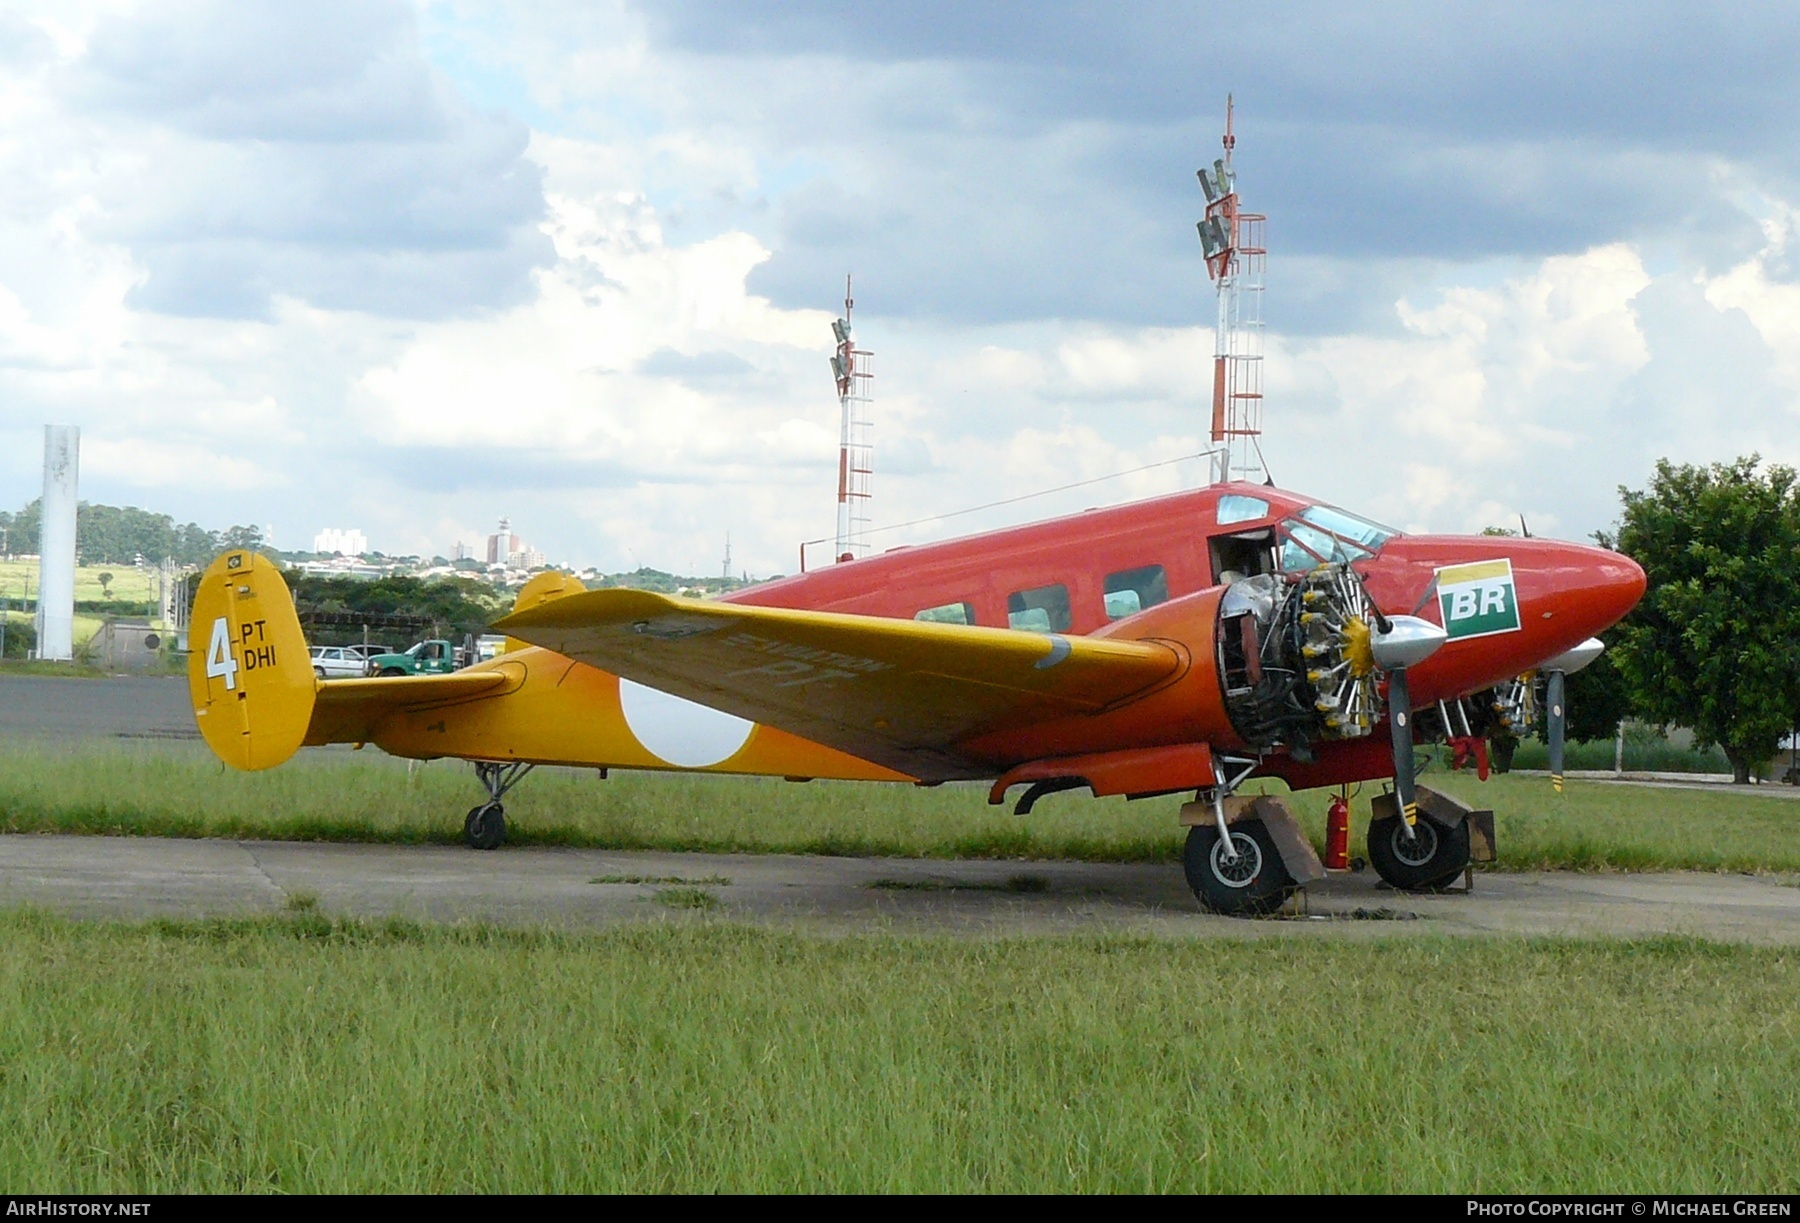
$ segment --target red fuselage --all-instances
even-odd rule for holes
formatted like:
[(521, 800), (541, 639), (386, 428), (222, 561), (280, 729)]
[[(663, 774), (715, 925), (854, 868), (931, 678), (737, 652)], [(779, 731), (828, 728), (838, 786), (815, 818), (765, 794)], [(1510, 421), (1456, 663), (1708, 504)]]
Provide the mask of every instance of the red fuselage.
[[(729, 597), (739, 603), (906, 619), (925, 618), (1005, 628), (1179, 642), (1193, 660), (1183, 681), (1114, 715), (1033, 729), (1027, 743), (1014, 735), (970, 746), (1002, 768), (1023, 759), (1200, 743), (1228, 751), (1243, 746), (1223, 712), (1214, 631), (1222, 589), (1235, 579), (1261, 572), (1302, 571), (1327, 560), (1348, 560), (1380, 611), (1443, 622), (1436, 583), (1440, 571), (1484, 561), (1509, 561), (1516, 602), (1504, 630), (1451, 640), (1410, 673), (1412, 702), (1421, 708), (1502, 683), (1604, 631), (1630, 611), (1645, 590), (1645, 574), (1631, 559), (1600, 548), (1547, 540), (1492, 536), (1409, 536), (1378, 528), (1329, 555), (1300, 514), (1333, 524), (1328, 508), (1311, 499), (1262, 485), (1226, 484), (929, 545), (902, 548), (750, 588)], [(1299, 788), (1392, 774), (1385, 735), (1328, 744), (1306, 765), (1276, 752), (1263, 767)]]

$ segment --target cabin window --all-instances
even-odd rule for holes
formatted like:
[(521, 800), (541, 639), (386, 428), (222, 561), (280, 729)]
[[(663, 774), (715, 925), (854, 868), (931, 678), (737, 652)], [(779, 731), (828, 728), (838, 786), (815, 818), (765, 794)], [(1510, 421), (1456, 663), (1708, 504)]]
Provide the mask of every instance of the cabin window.
[(1067, 587), (1060, 583), (1011, 593), (1008, 597), (1008, 624), (1013, 629), (1040, 632), (1064, 632), (1069, 630), (1072, 622), (1070, 597)]
[(973, 605), (967, 602), (953, 602), (917, 611), (913, 618), (918, 621), (937, 623), (969, 625), (976, 623)]
[(1234, 494), (1222, 495), (1217, 503), (1216, 520), (1219, 525), (1226, 525), (1257, 520), (1267, 517), (1270, 512), (1270, 503), (1260, 498)]
[(1159, 565), (1151, 565), (1107, 575), (1103, 586), (1105, 611), (1109, 620), (1116, 620), (1136, 614), (1140, 611), (1168, 600), (1168, 588), (1164, 568)]

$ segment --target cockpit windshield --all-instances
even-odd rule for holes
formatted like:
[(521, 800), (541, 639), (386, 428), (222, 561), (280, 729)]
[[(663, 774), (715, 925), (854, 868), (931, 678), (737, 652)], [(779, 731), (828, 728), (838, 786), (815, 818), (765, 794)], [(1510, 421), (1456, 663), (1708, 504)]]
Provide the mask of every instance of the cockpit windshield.
[(1312, 504), (1281, 523), (1281, 566), (1286, 571), (1306, 570), (1325, 563), (1355, 561), (1371, 556), (1398, 531), (1328, 506)]

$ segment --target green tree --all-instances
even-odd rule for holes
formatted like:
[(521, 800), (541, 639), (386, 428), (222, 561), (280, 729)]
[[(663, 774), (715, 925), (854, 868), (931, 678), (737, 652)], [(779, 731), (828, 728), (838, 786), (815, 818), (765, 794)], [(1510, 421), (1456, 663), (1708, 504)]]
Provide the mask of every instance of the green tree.
[(262, 549), (263, 535), (260, 527), (254, 526), (235, 525), (220, 533), (217, 547), (222, 551), (237, 549), (256, 551)]
[(8, 550), (13, 553), (36, 553), (40, 550), (41, 499), (34, 499), (17, 512), (8, 516)]
[(1643, 602), (1621, 627), (1615, 661), (1633, 691), (1634, 703), (1652, 721), (1692, 728), (1698, 746), (1721, 745), (1739, 783), (1748, 782), (1752, 766), (1769, 759), (1792, 724), (1800, 688), (1800, 503), (1794, 470), (1780, 465), (1761, 466), (1760, 456), (1752, 455), (1727, 464), (1676, 466), (1660, 460), (1648, 490), (1620, 489), (1625, 507), (1617, 545), (1645, 569), (1649, 586)]
[[(139, 555), (154, 565), (172, 557), (185, 564), (204, 564), (220, 550), (216, 535), (192, 523), (177, 527), (171, 517), (132, 507), (117, 507), (80, 502), (77, 509), (77, 550), (84, 563), (130, 563)], [(35, 499), (15, 514), (0, 513), (0, 526), (6, 529), (6, 549), (12, 553), (33, 552), (39, 549), (41, 509), (40, 501)]]
[(487, 624), (510, 608), (509, 602), (485, 586), (456, 579), (425, 580), (398, 576), (372, 580), (304, 575), (292, 572), (286, 576), (298, 610), (302, 613), (321, 612), (411, 616), (438, 623), (440, 630), (455, 636), (484, 632)]
[(1566, 678), (1567, 737), (1572, 741), (1585, 742), (1614, 739), (1620, 722), (1630, 718), (1645, 718), (1635, 705), (1633, 689), (1619, 666), (1616, 642), (1627, 629), (1616, 629), (1607, 635), (1612, 639), (1606, 652), (1587, 667)]
[(190, 522), (179, 528), (175, 535), (173, 557), (178, 563), (204, 566), (221, 550), (216, 535)]

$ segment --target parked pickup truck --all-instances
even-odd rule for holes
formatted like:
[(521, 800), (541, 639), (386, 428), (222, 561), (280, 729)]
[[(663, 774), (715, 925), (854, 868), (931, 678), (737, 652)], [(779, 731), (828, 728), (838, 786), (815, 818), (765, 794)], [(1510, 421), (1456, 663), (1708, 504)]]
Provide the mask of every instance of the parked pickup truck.
[(423, 640), (401, 653), (384, 653), (368, 658), (366, 675), (395, 676), (450, 673), (456, 670), (461, 661), (458, 650), (448, 640)]

